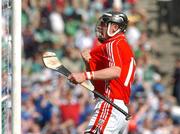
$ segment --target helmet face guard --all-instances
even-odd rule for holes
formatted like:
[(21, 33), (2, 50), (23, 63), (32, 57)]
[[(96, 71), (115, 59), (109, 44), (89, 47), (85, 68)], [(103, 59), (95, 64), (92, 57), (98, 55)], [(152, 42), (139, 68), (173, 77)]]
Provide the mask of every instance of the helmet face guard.
[[(107, 36), (111, 37), (120, 32), (125, 32), (127, 27), (128, 21), (128, 19), (126, 15), (120, 12), (115, 12), (109, 11), (111, 12), (107, 12), (102, 15), (97, 22), (95, 30), (96, 34), (97, 37), (100, 42), (106, 41), (105, 40), (109, 37)], [(114, 34), (110, 34), (109, 30), (111, 26), (110, 22), (111, 23), (116, 23), (119, 27), (118, 32), (117, 30)]]

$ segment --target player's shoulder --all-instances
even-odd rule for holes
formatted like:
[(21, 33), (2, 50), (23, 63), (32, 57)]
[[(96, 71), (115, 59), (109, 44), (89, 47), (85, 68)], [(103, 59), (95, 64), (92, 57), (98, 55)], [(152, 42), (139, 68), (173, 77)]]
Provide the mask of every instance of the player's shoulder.
[(96, 46), (95, 46), (91, 49), (91, 53), (99, 53), (103, 47), (105, 45), (101, 44)]
[(125, 48), (123, 47), (127, 48), (126, 47), (128, 48), (129, 46), (128, 42), (126, 38), (117, 38), (117, 39), (113, 41), (113, 44), (119, 46), (117, 47)]
[(122, 53), (128, 54), (129, 52), (130, 56), (133, 52), (133, 51), (126, 38), (120, 38), (116, 40), (115, 40), (113, 44), (117, 46), (117, 47), (121, 52)]

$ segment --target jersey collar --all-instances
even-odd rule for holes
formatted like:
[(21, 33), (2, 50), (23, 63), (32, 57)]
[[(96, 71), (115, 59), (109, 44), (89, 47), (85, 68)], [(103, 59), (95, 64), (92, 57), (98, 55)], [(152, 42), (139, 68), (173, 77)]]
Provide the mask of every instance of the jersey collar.
[(118, 38), (120, 39), (124, 39), (125, 38), (125, 34), (124, 33), (120, 33), (118, 34), (117, 34), (112, 37), (108, 39), (103, 43), (106, 43), (112, 41)]

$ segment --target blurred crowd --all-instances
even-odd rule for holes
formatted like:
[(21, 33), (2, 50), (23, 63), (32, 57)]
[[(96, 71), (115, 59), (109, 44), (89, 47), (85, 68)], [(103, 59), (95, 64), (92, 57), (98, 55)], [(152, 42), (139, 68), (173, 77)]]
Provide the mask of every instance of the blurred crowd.
[(130, 134), (180, 134), (180, 78), (180, 59), (177, 59), (174, 68), (174, 74), (172, 77), (172, 94), (167, 94), (167, 87), (163, 83), (163, 78), (166, 74), (161, 69), (161, 65), (157, 58), (160, 55), (157, 48), (159, 47), (154, 38), (153, 33), (149, 30), (148, 25), (150, 18), (146, 9), (138, 8), (138, 0), (22, 0), (22, 31), (23, 41), (22, 78), (22, 134), (72, 134), (79, 134), (83, 132), (90, 118), (94, 105), (94, 101), (93, 94), (79, 86), (72, 85), (61, 75), (44, 67), (42, 60), (42, 53), (46, 51), (52, 51), (56, 53), (58, 57), (68, 69), (76, 72), (85, 70), (84, 64), (81, 58), (80, 52), (84, 49), (90, 49), (98, 44), (95, 34), (94, 29), (98, 17), (105, 11), (111, 10), (118, 11), (122, 11), (128, 15), (129, 21), (129, 25), (126, 34), (129, 43), (132, 47), (136, 58), (137, 68), (135, 77), (135, 81), (132, 87), (131, 102), (129, 105), (129, 111), (133, 118), (129, 121), (128, 132)]

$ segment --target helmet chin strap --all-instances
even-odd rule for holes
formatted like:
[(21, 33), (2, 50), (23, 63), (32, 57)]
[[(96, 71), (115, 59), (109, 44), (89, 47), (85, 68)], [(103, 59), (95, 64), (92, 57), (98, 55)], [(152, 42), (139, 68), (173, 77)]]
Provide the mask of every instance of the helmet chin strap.
[(111, 24), (110, 22), (108, 25), (108, 27), (107, 32), (108, 36), (112, 37), (113, 36), (119, 32), (120, 32), (121, 29), (119, 28), (118, 30), (111, 34), (110, 32)]

